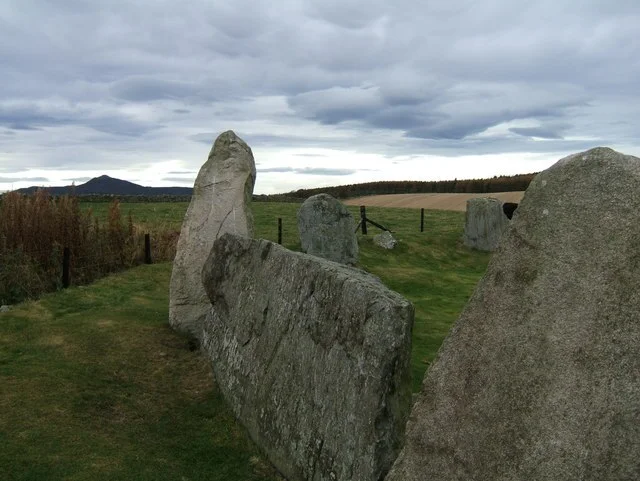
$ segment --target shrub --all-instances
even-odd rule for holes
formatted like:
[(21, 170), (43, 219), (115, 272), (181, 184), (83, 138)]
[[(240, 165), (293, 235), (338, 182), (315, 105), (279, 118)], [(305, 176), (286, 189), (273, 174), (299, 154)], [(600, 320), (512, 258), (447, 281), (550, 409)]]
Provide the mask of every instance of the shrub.
[[(45, 292), (59, 289), (61, 285), (63, 249), (67, 246), (70, 250), (70, 273), (73, 284), (84, 284), (110, 273), (125, 269), (144, 262), (144, 233), (136, 227), (130, 214), (124, 224), (118, 199), (114, 199), (110, 205), (106, 222), (104, 226), (93, 216), (91, 209), (85, 212), (81, 210), (78, 198), (66, 196), (53, 199), (46, 190), (39, 190), (32, 196), (11, 192), (3, 195), (0, 204), (0, 302), (4, 304), (17, 302), (27, 298), (34, 298)], [(171, 260), (175, 254), (177, 235), (174, 231), (158, 230), (152, 233), (154, 245), (154, 261)]]

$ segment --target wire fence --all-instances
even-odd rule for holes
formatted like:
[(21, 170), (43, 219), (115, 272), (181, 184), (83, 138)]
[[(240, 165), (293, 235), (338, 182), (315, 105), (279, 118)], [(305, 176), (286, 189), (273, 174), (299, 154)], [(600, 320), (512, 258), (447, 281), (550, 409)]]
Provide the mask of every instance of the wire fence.
[(10, 304), (31, 298), (36, 298), (45, 293), (75, 285), (87, 284), (107, 275), (139, 265), (153, 263), (154, 259), (161, 262), (172, 260), (175, 253), (175, 246), (177, 239), (173, 236), (158, 235), (155, 239), (148, 233), (141, 236), (136, 236), (118, 246), (107, 243), (100, 243), (90, 246), (84, 245), (77, 248), (64, 247), (56, 243), (48, 248), (29, 248), (22, 246), (0, 249), (0, 304)]

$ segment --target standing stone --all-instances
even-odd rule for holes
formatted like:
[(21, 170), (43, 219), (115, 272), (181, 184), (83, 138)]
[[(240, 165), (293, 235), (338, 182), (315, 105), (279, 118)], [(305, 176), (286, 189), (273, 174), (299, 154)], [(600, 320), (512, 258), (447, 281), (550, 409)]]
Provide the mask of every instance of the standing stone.
[(494, 251), (496, 250), (505, 231), (509, 225), (509, 219), (503, 209), (502, 201), (494, 198), (473, 198), (466, 201), (467, 205), (465, 219), (464, 238), (464, 244), (468, 247), (484, 251)]
[(203, 346), (211, 360), (217, 383), (236, 416), (279, 471), (290, 481), (379, 481), (387, 473), (401, 446), (411, 401), (410, 366), (413, 307), (408, 301), (388, 289), (376, 278), (362, 271), (312, 256), (290, 251), (274, 243), (226, 234), (216, 241), (203, 271), (203, 282), (213, 306), (204, 328)]
[(358, 257), (358, 245), (355, 230), (356, 225), (352, 215), (344, 205), (330, 195), (322, 193), (308, 198), (302, 205), (297, 214), (299, 233), (303, 252), (348, 265), (356, 265)]
[(422, 389), (407, 426), (407, 442), (386, 481), (459, 480), (557, 480), (612, 481), (640, 479), (640, 247), (640, 160), (603, 147), (566, 157), (534, 178), (500, 247), (493, 256), (486, 273), (425, 376)]
[(200, 339), (204, 319), (211, 306), (201, 282), (202, 268), (210, 252), (215, 239), (227, 232), (248, 236), (253, 236), (253, 221), (250, 205), (256, 174), (255, 165), (252, 152), (248, 145), (230, 130), (221, 134), (216, 140), (205, 163), (200, 170), (196, 179), (192, 198), (184, 219), (177, 246), (170, 283), (169, 323), (175, 329)]
[(389, 231), (383, 231), (382, 233), (378, 234), (373, 237), (373, 242), (377, 245), (385, 249), (393, 249), (397, 245), (397, 241)]

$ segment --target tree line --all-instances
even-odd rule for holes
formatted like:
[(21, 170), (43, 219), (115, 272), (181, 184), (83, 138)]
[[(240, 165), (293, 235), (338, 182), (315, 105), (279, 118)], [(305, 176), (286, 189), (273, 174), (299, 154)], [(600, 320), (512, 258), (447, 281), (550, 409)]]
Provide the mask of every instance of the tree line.
[(300, 189), (283, 194), (255, 195), (254, 200), (261, 201), (284, 202), (290, 201), (295, 202), (302, 201), (313, 195), (321, 193), (326, 193), (338, 199), (344, 199), (372, 195), (419, 193), (490, 193), (520, 191), (524, 191), (537, 173), (530, 173), (511, 176), (495, 176), (491, 178), (438, 181), (383, 181), (308, 189)]

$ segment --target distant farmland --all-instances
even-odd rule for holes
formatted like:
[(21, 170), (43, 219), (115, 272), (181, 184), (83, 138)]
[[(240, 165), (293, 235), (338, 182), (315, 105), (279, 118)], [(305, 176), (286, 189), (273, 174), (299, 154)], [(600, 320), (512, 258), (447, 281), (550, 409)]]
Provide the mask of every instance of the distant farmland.
[(413, 208), (421, 208), (437, 210), (466, 211), (466, 200), (478, 197), (490, 197), (497, 198), (505, 202), (514, 202), (519, 203), (525, 193), (521, 191), (519, 192), (486, 193), (480, 194), (454, 193), (431, 194), (427, 193), (407, 194), (396, 194), (367, 196), (343, 200), (343, 204), (359, 206), (360, 205), (380, 207)]

